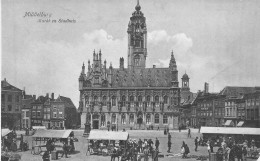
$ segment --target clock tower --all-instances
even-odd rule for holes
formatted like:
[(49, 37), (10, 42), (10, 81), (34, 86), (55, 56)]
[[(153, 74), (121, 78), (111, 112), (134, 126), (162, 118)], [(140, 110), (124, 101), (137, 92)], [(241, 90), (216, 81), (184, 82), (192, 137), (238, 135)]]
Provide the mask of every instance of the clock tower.
[(128, 67), (129, 69), (140, 68), (145, 68), (146, 64), (147, 50), (147, 36), (146, 19), (141, 11), (141, 7), (139, 4), (139, 0), (138, 0), (135, 9), (135, 11), (133, 12), (128, 25), (128, 31), (127, 29), (128, 37)]

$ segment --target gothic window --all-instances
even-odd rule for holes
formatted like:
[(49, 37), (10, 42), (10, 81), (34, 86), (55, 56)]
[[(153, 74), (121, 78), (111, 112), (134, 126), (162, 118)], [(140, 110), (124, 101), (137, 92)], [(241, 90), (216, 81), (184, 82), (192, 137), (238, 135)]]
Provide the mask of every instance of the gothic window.
[(106, 80), (102, 82), (102, 87), (108, 87), (108, 82)]
[(134, 58), (134, 64), (135, 66), (139, 66), (140, 64), (140, 56), (138, 55), (137, 54)]
[(168, 97), (166, 96), (164, 96), (164, 104), (168, 104)]
[(152, 115), (148, 114), (146, 116), (146, 124), (148, 124), (148, 126), (151, 122), (151, 116)]
[(86, 88), (87, 87), (91, 87), (91, 83), (92, 82), (88, 81), (86, 82), (85, 83)]
[(155, 103), (156, 107), (159, 107), (159, 96), (155, 96)]
[(114, 96), (112, 96), (112, 106), (116, 106), (116, 97)]
[(114, 112), (112, 115), (112, 121), (111, 119), (112, 124), (116, 124), (116, 114)]
[(123, 107), (124, 106), (126, 105), (126, 97), (123, 95), (121, 99)]
[(134, 96), (130, 96), (130, 102), (134, 102)]
[(142, 96), (138, 96), (138, 101), (139, 107), (142, 107)]
[(106, 106), (107, 101), (107, 97), (105, 96), (103, 96), (102, 101), (103, 106)]
[(87, 95), (85, 98), (85, 104), (88, 105), (89, 103), (89, 97)]
[(106, 120), (106, 117), (103, 113), (101, 116), (101, 126), (103, 126), (104, 128)]
[(121, 117), (121, 122), (122, 124), (126, 124), (126, 118), (125, 114), (122, 114)]
[(99, 84), (99, 77), (95, 77), (94, 80), (94, 84)]
[(155, 124), (159, 124), (159, 114), (157, 113), (155, 114), (155, 118), (154, 122)]
[(98, 105), (98, 97), (96, 96), (94, 96), (94, 105)]
[(159, 103), (159, 96), (155, 96), (155, 102), (158, 103)]
[(150, 100), (151, 102), (150, 97), (151, 96), (147, 96), (146, 99), (147, 105), (149, 108), (150, 105)]
[(164, 114), (163, 117), (163, 124), (167, 124), (168, 122), (168, 118), (167, 114)]
[(130, 124), (134, 124), (134, 114), (130, 114), (129, 122)]
[(138, 96), (138, 102), (142, 102), (142, 96)]

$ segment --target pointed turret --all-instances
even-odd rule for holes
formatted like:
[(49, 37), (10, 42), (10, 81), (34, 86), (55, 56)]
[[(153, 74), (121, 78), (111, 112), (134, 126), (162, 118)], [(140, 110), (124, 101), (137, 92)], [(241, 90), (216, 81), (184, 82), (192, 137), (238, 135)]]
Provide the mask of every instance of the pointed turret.
[(81, 74), (84, 75), (85, 73), (85, 66), (83, 61), (82, 70)]
[(171, 57), (169, 67), (172, 71), (177, 70), (176, 59), (175, 61), (174, 55), (172, 50), (171, 55)]

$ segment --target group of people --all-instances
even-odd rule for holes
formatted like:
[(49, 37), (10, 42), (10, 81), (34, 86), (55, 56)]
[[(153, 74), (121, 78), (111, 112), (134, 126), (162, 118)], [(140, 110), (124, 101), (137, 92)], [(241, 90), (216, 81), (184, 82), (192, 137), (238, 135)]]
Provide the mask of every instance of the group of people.
[(116, 158), (118, 154), (121, 150), (121, 160), (137, 160), (143, 157), (144, 159), (144, 161), (148, 161), (150, 155), (154, 161), (156, 161), (158, 160), (159, 148), (160, 143), (158, 139), (159, 138), (156, 138), (154, 143), (152, 139), (145, 139), (143, 140), (139, 139), (138, 141), (134, 139), (130, 139), (126, 142), (126, 146), (125, 149), (118, 148), (114, 148), (113, 152), (111, 156), (111, 161)]
[[(61, 157), (62, 157), (66, 156), (64, 157), (68, 158), (68, 153), (71, 152), (75, 151), (75, 149), (74, 142), (72, 138), (71, 137), (69, 141), (70, 145), (68, 145), (68, 139), (63, 139), (59, 140), (63, 143), (62, 147), (62, 151), (58, 151), (62, 154)], [(46, 148), (47, 150), (43, 155), (42, 159), (45, 161), (49, 161), (50, 155), (51, 152), (54, 151), (55, 147), (55, 141), (57, 140), (53, 139), (49, 139), (46, 143)]]

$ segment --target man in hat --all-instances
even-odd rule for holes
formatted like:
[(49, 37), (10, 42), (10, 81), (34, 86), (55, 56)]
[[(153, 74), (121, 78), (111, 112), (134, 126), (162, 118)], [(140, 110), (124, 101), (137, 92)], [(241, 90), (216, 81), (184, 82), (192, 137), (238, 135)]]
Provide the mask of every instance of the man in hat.
[(157, 137), (156, 138), (155, 144), (156, 148), (157, 150), (158, 148), (160, 143)]

